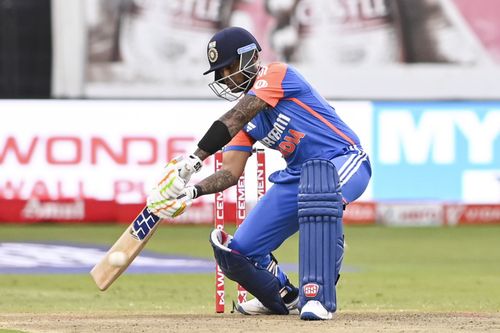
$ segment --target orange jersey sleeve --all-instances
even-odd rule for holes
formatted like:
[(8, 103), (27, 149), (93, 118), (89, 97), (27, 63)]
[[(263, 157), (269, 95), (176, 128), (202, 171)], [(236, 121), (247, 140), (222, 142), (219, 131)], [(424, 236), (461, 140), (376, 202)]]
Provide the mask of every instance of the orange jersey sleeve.
[(232, 139), (226, 146), (223, 151), (238, 150), (251, 152), (252, 151), (252, 147), (256, 140), (251, 137), (250, 136), (250, 135), (243, 130), (240, 130)]
[(261, 67), (260, 71), (254, 84), (252, 88), (249, 93), (254, 95), (261, 99), (271, 106), (274, 107), (284, 96), (284, 91), (282, 85), (283, 80), (287, 71), (287, 65), (283, 63), (272, 63), (268, 66)]

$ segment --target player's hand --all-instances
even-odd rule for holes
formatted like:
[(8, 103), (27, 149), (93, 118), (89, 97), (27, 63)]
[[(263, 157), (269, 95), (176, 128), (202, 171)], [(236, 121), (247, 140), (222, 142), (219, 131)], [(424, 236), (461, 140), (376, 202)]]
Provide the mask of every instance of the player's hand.
[(156, 186), (162, 196), (166, 199), (173, 199), (180, 196), (185, 186), (190, 179), (192, 175), (200, 170), (202, 166), (202, 162), (196, 155), (190, 155), (186, 157), (180, 156), (173, 158), (165, 167), (162, 178)]
[(185, 179), (180, 176), (179, 170), (183, 168), (185, 163), (182, 162), (182, 158), (174, 158), (166, 165), (163, 171), (163, 176), (156, 186), (153, 189), (150, 194), (157, 193), (164, 199), (174, 199), (181, 195), (185, 187), (186, 183)]
[(191, 155), (183, 157), (180, 156), (175, 158), (177, 162), (177, 166), (180, 177), (187, 183), (188, 183), (192, 175), (197, 172), (201, 169), (203, 164), (201, 160), (198, 156), (194, 155)]
[(190, 197), (188, 192), (182, 194), (178, 197), (174, 199), (165, 199), (159, 192), (157, 188), (154, 188), (149, 195), (147, 201), (147, 205), (150, 211), (157, 216), (163, 219), (166, 218), (174, 218), (182, 214), (185, 210), (191, 206), (192, 202), (192, 198)]

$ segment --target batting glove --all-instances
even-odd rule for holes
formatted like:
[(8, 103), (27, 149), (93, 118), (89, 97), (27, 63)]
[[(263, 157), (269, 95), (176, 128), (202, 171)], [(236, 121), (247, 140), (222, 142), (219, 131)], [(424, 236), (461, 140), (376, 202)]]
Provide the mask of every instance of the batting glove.
[(151, 193), (157, 192), (164, 199), (174, 199), (180, 196), (186, 185), (186, 181), (181, 177), (179, 173), (179, 169), (182, 168), (184, 163), (176, 158), (174, 158), (166, 165), (163, 172), (163, 176)]
[(203, 164), (201, 160), (198, 156), (194, 155), (190, 155), (186, 157), (176, 157), (175, 159), (178, 163), (178, 169), (180, 177), (187, 183), (188, 183), (192, 175), (197, 172), (201, 169)]
[(184, 213), (186, 209), (190, 207), (192, 203), (192, 199), (185, 194), (184, 193), (175, 199), (166, 199), (160, 194), (158, 189), (154, 188), (149, 195), (147, 201), (147, 205), (150, 211), (157, 216), (163, 219), (168, 218), (174, 218)]

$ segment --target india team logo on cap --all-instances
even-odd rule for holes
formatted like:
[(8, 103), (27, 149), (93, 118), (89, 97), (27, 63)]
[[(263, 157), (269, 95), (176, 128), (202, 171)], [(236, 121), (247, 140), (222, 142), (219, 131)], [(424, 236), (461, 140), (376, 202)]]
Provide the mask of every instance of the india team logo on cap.
[(217, 61), (218, 57), (218, 51), (214, 48), (212, 48), (208, 50), (208, 55), (209, 61), (213, 63)]
[(213, 41), (209, 43), (208, 48), (209, 46), (208, 55), (209, 61), (212, 63), (216, 62), (218, 58), (218, 52), (216, 48), (215, 49), (216, 43), (216, 41)]

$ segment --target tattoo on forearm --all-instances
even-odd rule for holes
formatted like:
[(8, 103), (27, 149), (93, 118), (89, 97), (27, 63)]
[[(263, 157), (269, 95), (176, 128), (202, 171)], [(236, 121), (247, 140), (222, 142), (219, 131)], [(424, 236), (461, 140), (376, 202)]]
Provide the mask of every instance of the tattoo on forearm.
[(203, 161), (210, 156), (210, 153), (206, 152), (203, 150), (199, 148), (197, 148), (194, 153), (194, 155), (195, 155), (201, 159)]
[(236, 184), (239, 179), (233, 175), (230, 171), (226, 170), (221, 170), (206, 178), (197, 184), (201, 189), (203, 194), (210, 194), (219, 192), (224, 190)]
[[(246, 124), (258, 114), (258, 113), (266, 108), (268, 104), (259, 98), (251, 95), (245, 95), (234, 107), (219, 118), (228, 128), (229, 133), (231, 137), (234, 137), (243, 127)], [(197, 156), (203, 161), (211, 155), (211, 154), (199, 148), (197, 148), (193, 154)]]
[(219, 120), (225, 123), (229, 130), (230, 135), (233, 137), (237, 132), (243, 128), (243, 126), (256, 116), (258, 113), (268, 106), (264, 101), (257, 97), (250, 95), (245, 95), (234, 107), (223, 115)]

